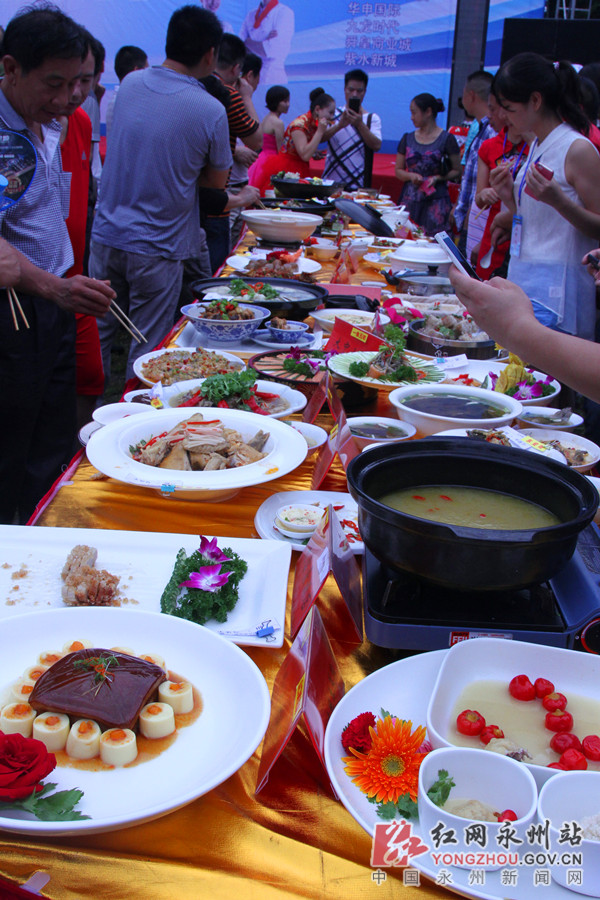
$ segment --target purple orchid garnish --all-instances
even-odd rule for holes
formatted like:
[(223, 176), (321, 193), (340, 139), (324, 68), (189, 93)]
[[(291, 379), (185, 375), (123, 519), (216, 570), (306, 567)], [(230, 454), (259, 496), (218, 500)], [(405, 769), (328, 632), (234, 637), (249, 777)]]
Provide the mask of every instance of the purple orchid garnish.
[(222, 564), (202, 567), (199, 571), (190, 573), (189, 579), (181, 583), (180, 587), (194, 588), (211, 592), (215, 592), (225, 585), (228, 581), (232, 573), (221, 573)]
[(199, 551), (205, 558), (215, 563), (221, 563), (231, 560), (217, 547), (217, 538), (215, 537), (210, 541), (204, 536), (200, 534), (200, 542), (201, 540)]
[(543, 395), (542, 382), (536, 382), (532, 384), (524, 381), (518, 383), (517, 390), (513, 395), (516, 400), (525, 400), (537, 398)]
[(290, 351), (285, 358), (292, 359), (296, 361), (302, 361), (303, 357), (303, 352), (298, 346), (290, 347)]
[(496, 373), (489, 372), (487, 377), (489, 378), (490, 382), (490, 389), (494, 391), (498, 376)]

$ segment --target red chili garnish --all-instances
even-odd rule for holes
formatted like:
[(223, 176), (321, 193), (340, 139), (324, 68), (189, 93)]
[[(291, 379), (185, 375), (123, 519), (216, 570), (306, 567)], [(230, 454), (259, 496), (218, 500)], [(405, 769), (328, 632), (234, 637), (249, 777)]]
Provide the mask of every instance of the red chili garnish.
[(540, 700), (547, 695), (554, 692), (554, 684), (550, 681), (544, 678), (537, 678), (534, 683), (536, 695)]
[(564, 753), (566, 750), (571, 749), (581, 750), (582, 745), (579, 739), (576, 735), (569, 732), (559, 732), (554, 735), (550, 741), (550, 745), (551, 749), (560, 754)]
[(349, 528), (356, 532), (358, 532), (358, 527), (354, 521), (345, 519), (346, 520), (342, 520), (340, 524), (341, 524), (343, 528)]
[(567, 698), (562, 694), (557, 692), (553, 692), (543, 697), (542, 702), (543, 707), (548, 711), (563, 710), (567, 707)]
[(448, 501), (453, 502), (453, 498), (450, 497), (446, 495), (439, 495), (440, 497), (440, 499)]
[(468, 736), (475, 736), (481, 733), (486, 724), (485, 719), (478, 711), (472, 710), (464, 710), (458, 715), (456, 724), (458, 732)]
[(561, 756), (559, 762), (568, 770), (585, 770), (589, 767), (587, 761), (583, 753), (576, 749), (572, 748), (565, 751)]
[(530, 701), (535, 699), (535, 689), (528, 676), (522, 674), (514, 677), (509, 684), (509, 692), (513, 698), (523, 701)]
[(573, 726), (573, 716), (566, 710), (557, 709), (557, 710), (547, 713), (545, 717), (545, 727), (549, 730), (554, 732), (571, 731)]
[(517, 814), (511, 809), (507, 809), (502, 812), (495, 814), (497, 818), (498, 822), (511, 821), (516, 821), (518, 818)]
[(600, 761), (600, 737), (597, 735), (587, 735), (582, 742), (582, 748), (583, 752), (587, 758), (593, 761)]
[(486, 725), (481, 732), (479, 736), (482, 743), (486, 745), (493, 739), (500, 739), (505, 737), (504, 732), (496, 725)]
[(424, 501), (426, 498), (422, 496), (418, 495), (413, 495), (412, 498), (416, 500)]

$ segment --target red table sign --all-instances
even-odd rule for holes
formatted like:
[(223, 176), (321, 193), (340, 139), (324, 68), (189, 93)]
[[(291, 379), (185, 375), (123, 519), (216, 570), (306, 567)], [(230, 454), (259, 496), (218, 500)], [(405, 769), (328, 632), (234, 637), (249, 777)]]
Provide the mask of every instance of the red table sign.
[(329, 505), (317, 529), (302, 552), (296, 566), (292, 596), (290, 633), (293, 640), (314, 604), (329, 574), (333, 574), (340, 592), (343, 603), (350, 615), (353, 637), (360, 642), (363, 636), (360, 570), (333, 506)]
[(345, 694), (344, 684), (318, 610), (314, 607), (307, 616), (276, 677), (272, 693), (271, 718), (265, 737), (257, 779), (256, 793), (260, 792), (267, 782), (272, 768), (288, 743), (302, 715), (314, 747), (324, 768), (324, 738), (326, 726), (332, 711)]
[(358, 351), (376, 351), (387, 342), (378, 337), (373, 333), (342, 319), (336, 317), (330, 337), (324, 348), (325, 351), (330, 352), (342, 353)]
[(350, 431), (340, 397), (328, 372), (324, 381), (327, 400), (334, 423), (327, 440), (319, 452), (314, 466), (311, 484), (311, 490), (318, 490), (331, 466), (336, 454), (338, 454), (345, 469), (351, 460), (360, 452), (359, 448)]

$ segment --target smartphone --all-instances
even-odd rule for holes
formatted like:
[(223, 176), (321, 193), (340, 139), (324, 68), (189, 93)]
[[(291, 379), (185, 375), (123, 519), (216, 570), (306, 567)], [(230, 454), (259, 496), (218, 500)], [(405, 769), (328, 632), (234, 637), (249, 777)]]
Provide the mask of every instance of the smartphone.
[(458, 248), (450, 236), (444, 231), (435, 234), (435, 239), (446, 252), (448, 256), (457, 268), (467, 276), (480, 281), (482, 280), (468, 261)]
[[(545, 166), (538, 161), (534, 165), (536, 169), (545, 179), (549, 181), (553, 178), (554, 174), (553, 170)], [(525, 191), (528, 195), (533, 196), (527, 184), (525, 187)]]
[(354, 112), (357, 113), (360, 111), (361, 103), (360, 99), (356, 97), (351, 97), (348, 101), (348, 108)]

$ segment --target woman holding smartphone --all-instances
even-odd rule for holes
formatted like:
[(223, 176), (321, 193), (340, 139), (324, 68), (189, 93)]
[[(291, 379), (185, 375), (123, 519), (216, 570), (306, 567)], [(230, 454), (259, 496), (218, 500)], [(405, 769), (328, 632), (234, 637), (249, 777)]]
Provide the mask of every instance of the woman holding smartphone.
[(310, 177), (310, 160), (319, 156), (318, 148), (329, 126), (335, 111), (335, 100), (321, 88), (316, 88), (310, 92), (310, 107), (309, 111), (295, 118), (286, 128), (279, 153), (267, 158), (260, 174), (260, 180), (255, 180), (255, 186), (259, 188), (262, 196), (271, 186), (270, 179), (280, 171), (297, 173), (302, 177)]
[(402, 184), (399, 202), (405, 205), (413, 222), (421, 227), (430, 236), (447, 229), (452, 205), (448, 190), (448, 181), (460, 179), (460, 153), (456, 138), (437, 125), (436, 120), (437, 114), (445, 109), (443, 102), (427, 92), (414, 97), (410, 104), (411, 119), (416, 129), (411, 133), (405, 133), (398, 144), (395, 171), (396, 176)]
[(511, 230), (511, 255), (507, 276), (532, 297), (537, 316), (542, 323), (578, 336), (593, 339), (596, 313), (594, 285), (580, 265), (580, 260), (597, 245), (600, 238), (600, 156), (585, 135), (589, 124), (580, 106), (576, 73), (568, 63), (553, 64), (536, 53), (523, 53), (514, 57), (502, 66), (494, 79), (493, 90), (505, 110), (509, 124), (529, 141), (529, 155), (513, 183), (509, 164), (503, 164), (490, 173), (490, 182), (508, 208), (497, 216), (492, 227), (493, 244)]

